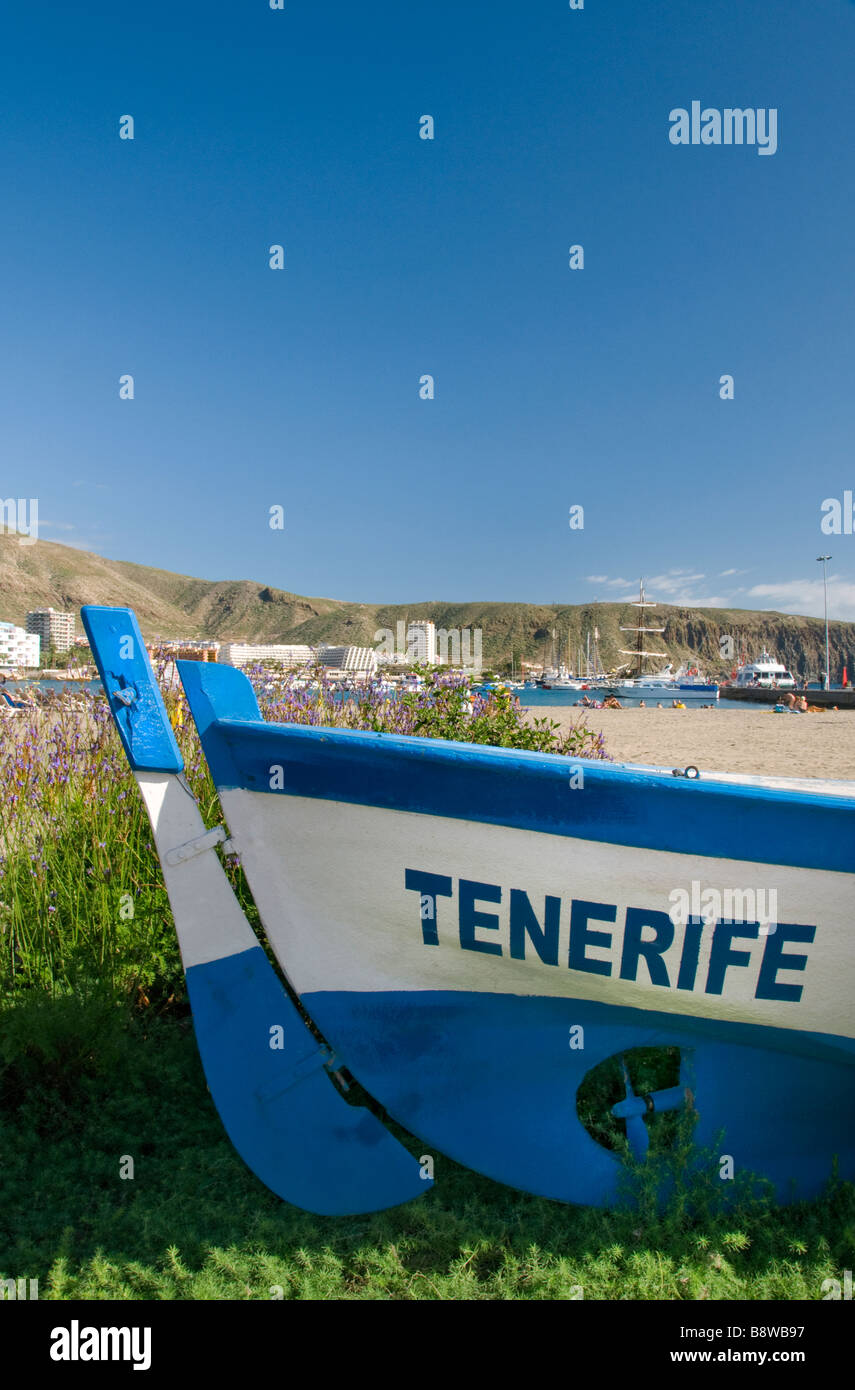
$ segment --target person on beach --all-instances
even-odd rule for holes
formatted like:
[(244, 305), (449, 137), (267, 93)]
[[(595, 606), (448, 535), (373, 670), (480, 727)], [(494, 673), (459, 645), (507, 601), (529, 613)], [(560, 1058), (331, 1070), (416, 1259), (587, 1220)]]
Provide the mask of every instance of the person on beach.
[(615, 696), (609, 696), (604, 703), (604, 708), (614, 708), (621, 709), (622, 706)]
[(796, 703), (796, 695), (791, 691), (787, 693), (784, 703), (789, 711), (794, 710)]
[(808, 706), (806, 698), (803, 694), (798, 700), (796, 704), (796, 709), (800, 712), (808, 712)]

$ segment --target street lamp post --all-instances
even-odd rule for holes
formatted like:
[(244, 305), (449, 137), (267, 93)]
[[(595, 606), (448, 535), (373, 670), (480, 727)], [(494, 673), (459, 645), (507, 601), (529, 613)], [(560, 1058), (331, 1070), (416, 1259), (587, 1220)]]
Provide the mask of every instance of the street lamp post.
[(825, 622), (825, 664), (824, 689), (828, 690), (830, 686), (829, 659), (828, 611), (827, 598), (827, 562), (833, 557), (830, 555), (824, 555), (815, 558), (823, 564), (824, 600)]

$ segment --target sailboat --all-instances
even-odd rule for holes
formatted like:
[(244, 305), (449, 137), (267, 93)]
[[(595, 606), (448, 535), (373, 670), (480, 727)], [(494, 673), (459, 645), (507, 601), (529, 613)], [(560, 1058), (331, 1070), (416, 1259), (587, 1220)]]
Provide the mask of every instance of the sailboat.
[[(573, 674), (569, 666), (561, 662), (556, 670), (553, 658), (553, 666), (543, 673), (542, 684), (544, 688), (554, 690), (577, 691), (582, 689), (583, 683), (581, 679), (577, 679)], [(570, 637), (568, 632), (568, 663), (570, 660)], [(553, 640), (555, 635), (553, 631)]]
[(665, 628), (645, 626), (645, 610), (659, 606), (645, 598), (644, 579), (640, 581), (639, 599), (631, 605), (640, 609), (639, 622), (633, 627), (620, 627), (621, 632), (636, 633), (636, 645), (634, 649), (621, 649), (620, 654), (633, 658), (628, 668), (631, 674), (618, 681), (604, 684), (604, 689), (615, 698), (649, 698), (659, 701), (666, 699), (687, 705), (709, 704), (719, 700), (718, 684), (706, 682), (695, 673), (691, 674), (683, 668), (674, 673), (672, 661), (655, 674), (644, 674), (644, 663), (651, 659), (667, 659), (668, 652), (647, 650), (644, 645), (645, 636), (663, 634)]
[[(584, 688), (601, 688), (607, 682), (607, 677), (603, 667), (599, 651), (599, 628), (595, 625), (592, 633), (590, 628), (586, 634), (585, 669)], [(591, 651), (591, 641), (593, 635), (593, 659)]]
[[(89, 606), (81, 614), (116, 727), (149, 816), (182, 952), (197, 1041), (211, 1095), (237, 1152), (267, 1186), (297, 1207), (330, 1215), (371, 1211), (424, 1196), (446, 1156), (508, 1185), (566, 1202), (608, 1205), (618, 1201), (624, 1161), (589, 1133), (576, 1107), (580, 1089), (594, 1068), (648, 1046), (678, 1050), (679, 1084), (616, 1102), (635, 1154), (643, 1155), (648, 1136), (645, 1117), (663, 1108), (692, 1112), (699, 1155), (720, 1133), (741, 1167), (769, 1178), (783, 1201), (815, 1196), (836, 1165), (841, 1178), (855, 1178), (855, 971), (850, 920), (855, 878), (855, 785), (626, 765), (398, 735), (264, 722), (249, 679), (237, 668), (182, 660), (177, 667), (226, 822), (207, 827), (191, 790), (135, 616), (129, 609)], [(265, 938), (250, 926), (226, 876), (222, 854), (239, 855)], [(733, 912), (734, 886), (750, 889), (751, 904)], [(406, 1145), (384, 1125), (386, 1115), (414, 1137)], [(774, 889), (785, 921), (770, 909)]]

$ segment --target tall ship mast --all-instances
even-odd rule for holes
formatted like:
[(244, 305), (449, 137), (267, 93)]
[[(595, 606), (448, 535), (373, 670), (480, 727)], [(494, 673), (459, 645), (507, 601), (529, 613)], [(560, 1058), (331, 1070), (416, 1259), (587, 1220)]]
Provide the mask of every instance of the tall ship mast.
[(618, 698), (650, 698), (661, 703), (662, 699), (670, 697), (679, 705), (715, 702), (720, 697), (717, 684), (704, 680), (695, 669), (686, 670), (685, 662), (675, 674), (671, 662), (653, 674), (644, 674), (644, 661), (651, 659), (668, 659), (668, 652), (648, 649), (644, 644), (646, 634), (662, 634), (666, 628), (650, 626), (645, 623), (645, 610), (659, 606), (645, 598), (644, 581), (640, 580), (640, 598), (631, 605), (640, 609), (639, 622), (633, 627), (621, 626), (620, 630), (636, 634), (635, 649), (621, 649), (621, 654), (634, 659), (617, 671), (629, 670), (630, 674), (619, 677), (604, 687)]
[(644, 659), (667, 658), (668, 652), (646, 650), (643, 645), (643, 634), (660, 634), (665, 631), (664, 627), (648, 627), (643, 625), (645, 608), (653, 608), (659, 605), (646, 600), (643, 579), (640, 579), (640, 596), (638, 601), (634, 601), (631, 605), (641, 609), (640, 623), (634, 627), (620, 627), (621, 631), (637, 633), (635, 650), (619, 649), (620, 653), (634, 658), (635, 669), (630, 673), (635, 676), (643, 675)]

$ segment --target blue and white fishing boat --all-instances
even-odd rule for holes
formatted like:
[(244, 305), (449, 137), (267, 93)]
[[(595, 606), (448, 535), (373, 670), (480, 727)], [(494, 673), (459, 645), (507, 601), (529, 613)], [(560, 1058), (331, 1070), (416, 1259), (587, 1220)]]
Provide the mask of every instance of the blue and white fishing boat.
[[(520, 1189), (573, 1203), (614, 1203), (623, 1161), (594, 1140), (576, 1113), (579, 1087), (597, 1064), (644, 1046), (679, 1048), (680, 1084), (615, 1105), (638, 1154), (646, 1144), (645, 1116), (658, 1109), (692, 1106), (699, 1146), (723, 1131), (734, 1164), (772, 1179), (782, 1200), (815, 1195), (838, 1161), (841, 1176), (855, 1177), (855, 950), (851, 928), (855, 859), (855, 784), (671, 771), (414, 738), (264, 722), (248, 679), (233, 667), (181, 661), (178, 669), (229, 828), (206, 828), (189, 786), (133, 613), (91, 606), (82, 615), (116, 724), (151, 821), (179, 938), (200, 1052), (214, 1101), (237, 1151), (267, 1186), (297, 1205), (325, 1214), (367, 1211), (407, 1201), (429, 1188), (428, 1167), (397, 1141), (372, 1110), (348, 1103), (344, 1087), (354, 1077), (387, 1114), (420, 1140), (415, 1153), (441, 1154)], [(283, 983), (239, 907), (221, 861), (222, 851), (239, 855)]]

